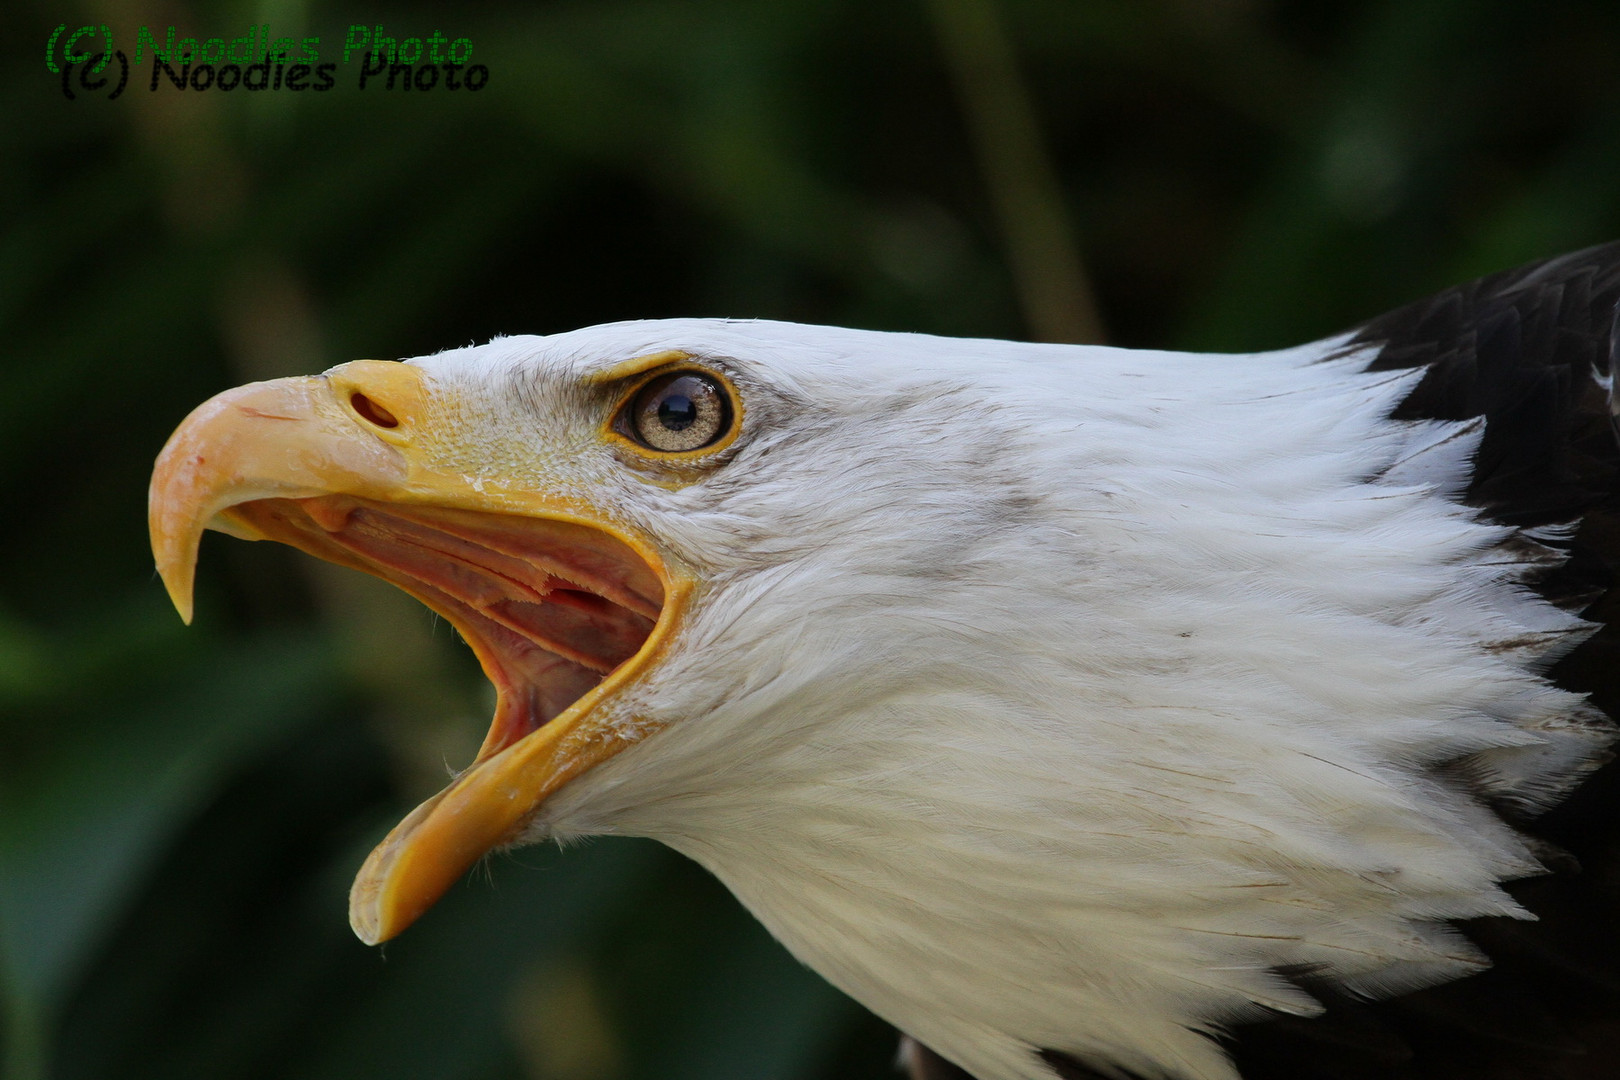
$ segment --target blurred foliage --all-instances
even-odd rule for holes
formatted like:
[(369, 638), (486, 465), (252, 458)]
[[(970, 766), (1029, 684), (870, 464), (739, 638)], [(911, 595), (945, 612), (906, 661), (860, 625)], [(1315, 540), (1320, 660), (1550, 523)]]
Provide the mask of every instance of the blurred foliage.
[[(1609, 0), (575, 0), (438, 9), (404, 5), (32, 3), (5, 10), (0, 210), (0, 506), (0, 1065), (9, 1079), (344, 1077), (593, 1080), (890, 1076), (892, 1033), (789, 959), (711, 879), (657, 846), (629, 840), (498, 857), (386, 950), (361, 947), (344, 924), (347, 880), (386, 827), (472, 755), (490, 706), (487, 689), (449, 631), (390, 591), (275, 548), (210, 537), (204, 546), (194, 630), (169, 612), (144, 545), (144, 490), (151, 457), (192, 405), (236, 382), (600, 321), (683, 314), (751, 316), (996, 337), (1093, 335), (1089, 303), (1118, 345), (1247, 350), (1301, 342), (1458, 279), (1620, 235), (1620, 10)], [(491, 80), (479, 93), (359, 91), (351, 64), (330, 93), (147, 91), (143, 65), (122, 97), (67, 100), (41, 60), (52, 27), (107, 22), (126, 48), (140, 25), (187, 35), (320, 34), (326, 60), (359, 19), (398, 35), (469, 37)]]

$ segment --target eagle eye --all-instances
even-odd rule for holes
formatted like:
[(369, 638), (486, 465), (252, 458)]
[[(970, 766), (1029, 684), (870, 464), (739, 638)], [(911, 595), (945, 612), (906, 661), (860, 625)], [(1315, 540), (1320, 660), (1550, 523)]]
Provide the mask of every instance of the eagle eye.
[(701, 449), (718, 441), (731, 429), (733, 410), (726, 389), (718, 379), (701, 372), (687, 370), (668, 373), (650, 381), (633, 396), (627, 410), (628, 434), (645, 447), (660, 452), (683, 452)]

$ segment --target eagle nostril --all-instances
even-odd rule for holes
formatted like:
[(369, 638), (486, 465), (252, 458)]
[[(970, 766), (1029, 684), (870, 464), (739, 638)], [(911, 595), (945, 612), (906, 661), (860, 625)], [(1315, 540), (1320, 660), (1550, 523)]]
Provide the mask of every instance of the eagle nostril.
[(385, 408), (364, 394), (357, 391), (351, 394), (350, 402), (356, 413), (369, 422), (379, 427), (392, 429), (398, 427), (399, 422), (396, 417)]

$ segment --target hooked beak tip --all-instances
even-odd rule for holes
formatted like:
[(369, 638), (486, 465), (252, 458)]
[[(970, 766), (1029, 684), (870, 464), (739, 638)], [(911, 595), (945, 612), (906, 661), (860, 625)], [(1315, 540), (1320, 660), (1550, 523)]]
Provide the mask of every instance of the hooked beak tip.
[(180, 512), (165, 499), (167, 492), (155, 485), (151, 497), (149, 525), (151, 546), (155, 557), (156, 568), (171, 602), (185, 624), (191, 625), (194, 613), (194, 576), (202, 529), (201, 523), (188, 519), (188, 514)]
[(166, 585), (171, 602), (185, 625), (189, 626), (193, 623), (194, 612), (190, 585), (188, 581), (184, 586), (166, 580)]

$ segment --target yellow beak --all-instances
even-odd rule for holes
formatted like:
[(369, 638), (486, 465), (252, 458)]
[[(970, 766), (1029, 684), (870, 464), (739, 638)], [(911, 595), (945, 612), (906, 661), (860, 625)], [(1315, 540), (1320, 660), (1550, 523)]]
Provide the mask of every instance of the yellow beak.
[(362, 866), (351, 891), (350, 924), (367, 944), (390, 939), (411, 924), (486, 852), (516, 838), (552, 792), (657, 729), (645, 723), (606, 723), (599, 719), (604, 702), (656, 660), (690, 596), (691, 579), (673, 571), (649, 541), (574, 498), (476, 481), (441, 463), (456, 442), (455, 409), (436, 408), (447, 391), (430, 386), (420, 369), (405, 364), (358, 360), (319, 376), (251, 384), (220, 394), (193, 411), (158, 457), (150, 490), (149, 523), (157, 568), (182, 619), (191, 620), (194, 570), (201, 533), (209, 527), (248, 539), (279, 539), (319, 557), (375, 573), (411, 592), (458, 627), (496, 686), (499, 704), (489, 735), (473, 764), (394, 828)]

